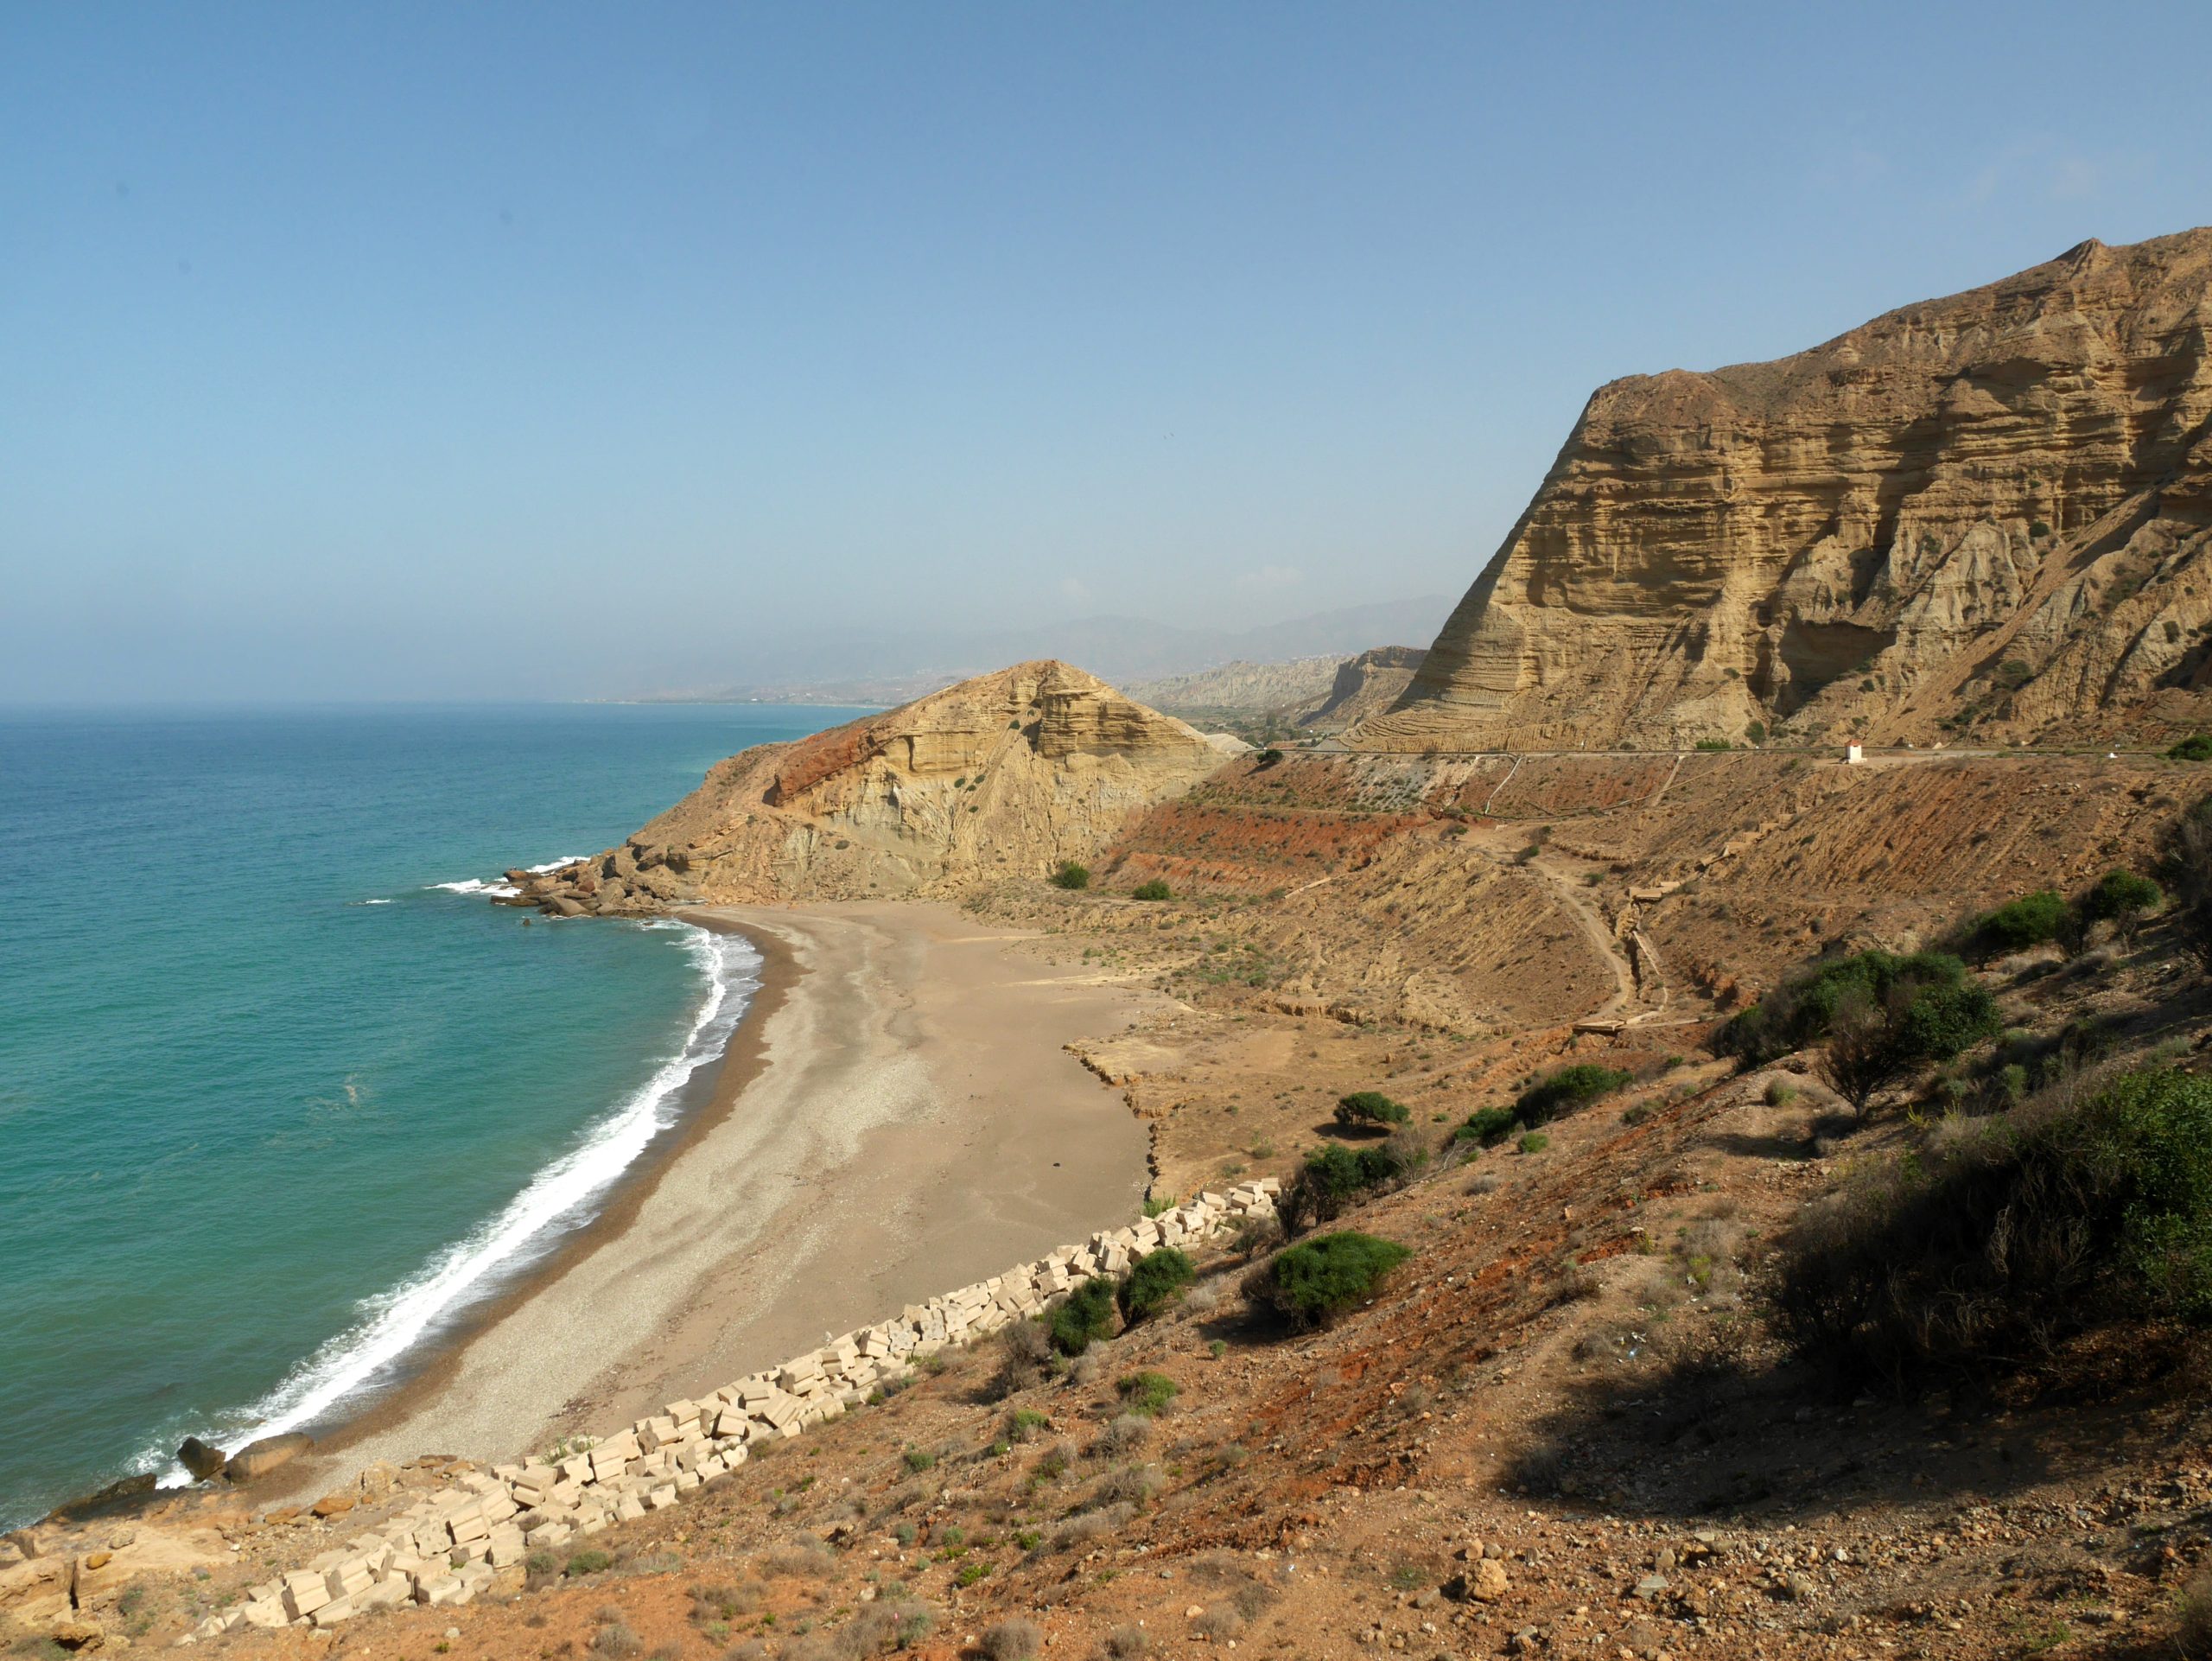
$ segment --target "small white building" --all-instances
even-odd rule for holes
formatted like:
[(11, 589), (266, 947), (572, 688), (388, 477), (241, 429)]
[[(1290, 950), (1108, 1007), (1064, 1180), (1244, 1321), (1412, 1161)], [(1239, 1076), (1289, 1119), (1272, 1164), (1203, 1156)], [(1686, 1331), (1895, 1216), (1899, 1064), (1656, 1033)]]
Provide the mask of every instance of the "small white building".
[(1844, 760), (1847, 764), (1853, 765), (1862, 763), (1864, 760), (1863, 745), (1858, 741), (1851, 741), (1847, 744)]

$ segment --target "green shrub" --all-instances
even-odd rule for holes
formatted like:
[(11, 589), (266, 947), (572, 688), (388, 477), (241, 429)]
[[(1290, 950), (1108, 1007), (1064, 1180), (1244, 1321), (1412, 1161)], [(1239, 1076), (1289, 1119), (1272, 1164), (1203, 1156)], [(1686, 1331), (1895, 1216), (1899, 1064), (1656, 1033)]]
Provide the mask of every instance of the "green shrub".
[(1521, 1136), (1517, 1143), (1518, 1151), (1525, 1155), (1541, 1152), (1549, 1146), (1549, 1138), (1545, 1133), (1532, 1131)]
[(2070, 939), (2072, 919), (2064, 900), (2055, 890), (2041, 890), (2013, 900), (1979, 917), (1968, 925), (1964, 934), (1965, 947), (1981, 961), (2019, 951), (2046, 942)]
[(1164, 901), (1173, 899), (1173, 893), (1168, 884), (1162, 880), (1155, 878), (1141, 884), (1132, 891), (1132, 897), (1137, 901)]
[(1559, 1069), (1517, 1098), (1513, 1111), (1523, 1124), (1533, 1127), (1589, 1104), (1633, 1082), (1633, 1073), (1589, 1063), (1580, 1063)]
[(1465, 1122), (1452, 1132), (1452, 1141), (1473, 1141), (1486, 1148), (1494, 1145), (1512, 1132), (1517, 1123), (1512, 1110), (1497, 1105), (1479, 1110), (1470, 1115)]
[(2009, 690), (2017, 690), (2032, 678), (2033, 671), (2026, 662), (2018, 659), (2007, 659), (1998, 665), (1991, 677), (1997, 685)]
[(585, 1550), (572, 1554), (567, 1561), (565, 1571), (569, 1576), (575, 1577), (602, 1572), (613, 1566), (614, 1560), (611, 1553), (597, 1550)]
[(1184, 1290), (1195, 1278), (1195, 1270), (1189, 1257), (1175, 1247), (1163, 1247), (1143, 1255), (1135, 1262), (1119, 1289), (1120, 1308), (1127, 1322), (1139, 1322), (1179, 1299)]
[(1989, 1121), (1972, 1137), (1952, 1137), (1894, 1161), (1801, 1220), (1785, 1254), (1777, 1301), (1786, 1332), (1800, 1352), (1826, 1365), (1898, 1382), (1930, 1369), (2001, 1370), (2046, 1359), (2073, 1336), (2116, 1319), (2139, 1319), (2212, 1325), (2212, 1079), (2163, 1070), (2124, 1075), (2077, 1106), (2035, 1102)]
[(1353, 1150), (1334, 1143), (1310, 1153), (1280, 1207), (1287, 1225), (1294, 1227), (1331, 1221), (1365, 1193), (1398, 1181), (1412, 1169), (1410, 1159), (1394, 1142)]
[(1823, 961), (1727, 1021), (1712, 1041), (1716, 1053), (1734, 1057), (1746, 1068), (1759, 1066), (1777, 1058), (1828, 1036), (1839, 1009), (1858, 1002), (1883, 1003), (1903, 988), (1954, 987), (1966, 983), (1965, 965), (1955, 957), (1937, 951), (1904, 957), (1876, 950)]
[(1926, 1064), (1949, 1060), (1970, 1046), (1999, 1032), (2001, 1024), (1993, 996), (1977, 983), (1899, 989), (1885, 1002), (1853, 1002), (1836, 1012), (1821, 1065), (1830, 1084), (1861, 1113), (1878, 1091)]
[(1348, 1231), (1315, 1238), (1283, 1250), (1264, 1270), (1254, 1291), (1293, 1323), (1302, 1327), (1325, 1324), (1367, 1301), (1386, 1275), (1412, 1254), (1403, 1246), (1357, 1231)]
[(1409, 1122), (1409, 1109), (1378, 1091), (1370, 1090), (1353, 1092), (1340, 1098), (1334, 1110), (1334, 1118), (1339, 1125), (1359, 1126), (1387, 1123), (1402, 1124)]
[(1179, 1385), (1162, 1373), (1148, 1371), (1124, 1377), (1117, 1381), (1116, 1389), (1126, 1411), (1151, 1417), (1164, 1410), (1179, 1392)]
[(2171, 747), (2165, 754), (2169, 759), (2192, 762), (2212, 761), (2212, 735), (2199, 733), (2184, 738)]
[(1733, 747), (1730, 741), (1707, 738), (1696, 741), (1694, 748), (1699, 752), (1719, 752), (1731, 750)]
[(2085, 921), (2113, 920), (2125, 931), (2137, 916), (2157, 908), (2163, 897), (2163, 890), (2152, 878), (2122, 869), (2113, 869), (2082, 896), (2077, 905)]
[(1278, 748), (1269, 747), (1261, 751), (1256, 758), (1256, 766), (1262, 768), (1273, 767), (1283, 760), (1283, 752)]
[(902, 1457), (906, 1468), (911, 1472), (918, 1474), (931, 1468), (937, 1461), (935, 1454), (918, 1448), (909, 1448), (904, 1451)]
[(1762, 722), (1755, 720), (1748, 723), (1746, 729), (1746, 735), (1750, 742), (1754, 745), (1763, 745), (1767, 736), (1767, 729)]
[(1072, 891), (1088, 888), (1090, 879), (1090, 872), (1087, 867), (1071, 860), (1065, 862), (1049, 879), (1053, 885), (1063, 889)]
[(1112, 1335), (1117, 1289), (1113, 1280), (1101, 1276), (1088, 1279), (1048, 1313), (1047, 1327), (1054, 1346), (1069, 1357), (1082, 1355), (1092, 1342)]

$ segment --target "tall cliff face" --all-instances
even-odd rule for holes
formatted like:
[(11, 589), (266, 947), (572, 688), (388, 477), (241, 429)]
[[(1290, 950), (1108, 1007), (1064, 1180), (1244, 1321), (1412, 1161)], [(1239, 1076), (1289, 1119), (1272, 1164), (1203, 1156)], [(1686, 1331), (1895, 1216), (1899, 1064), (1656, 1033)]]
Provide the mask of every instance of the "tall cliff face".
[(1772, 363), (1623, 379), (1594, 395), (1527, 512), (1444, 627), (1423, 667), (1395, 707), (1357, 729), (1352, 741), (1379, 748), (1603, 748), (1744, 737), (1754, 722), (1808, 739), (1859, 733), (1878, 741), (2150, 734), (2205, 718), (2212, 662), (2212, 228), (2124, 247), (2090, 243), (1991, 287), (1894, 311), (1814, 350)]
[(756, 747), (716, 765), (698, 790), (634, 833), (622, 846), (550, 874), (510, 873), (523, 901), (567, 913), (621, 913), (658, 910), (677, 904), (868, 897), (949, 890), (982, 876), (1044, 874), (1064, 859), (1089, 857), (1135, 811), (1187, 790), (1225, 760), (1216, 742), (1069, 665), (1042, 660), (966, 681), (899, 708), (795, 742)]

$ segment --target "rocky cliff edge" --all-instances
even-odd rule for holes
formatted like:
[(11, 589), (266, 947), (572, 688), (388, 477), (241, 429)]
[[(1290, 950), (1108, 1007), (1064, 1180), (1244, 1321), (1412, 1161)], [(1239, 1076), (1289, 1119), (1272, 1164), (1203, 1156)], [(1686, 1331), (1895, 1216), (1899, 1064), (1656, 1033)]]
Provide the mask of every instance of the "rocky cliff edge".
[(2118, 248), (2093, 241), (1994, 285), (1892, 311), (1817, 348), (1772, 363), (1627, 378), (1594, 394), (1529, 508), (1440, 633), (1425, 665), (1393, 709), (1363, 723), (1352, 741), (1379, 749), (1601, 748), (1758, 737), (1754, 723), (1792, 738), (2052, 742), (2168, 733), (2204, 722), (2212, 698), (2212, 228)]
[(1040, 875), (1096, 853), (1135, 812), (1186, 791), (1242, 745), (1205, 735), (1128, 698), (1082, 670), (1046, 659), (968, 680), (900, 707), (792, 742), (755, 747), (717, 764), (699, 788), (613, 850), (550, 873), (510, 872), (518, 901), (564, 914), (638, 914), (686, 904), (860, 898), (947, 892), (982, 877)]

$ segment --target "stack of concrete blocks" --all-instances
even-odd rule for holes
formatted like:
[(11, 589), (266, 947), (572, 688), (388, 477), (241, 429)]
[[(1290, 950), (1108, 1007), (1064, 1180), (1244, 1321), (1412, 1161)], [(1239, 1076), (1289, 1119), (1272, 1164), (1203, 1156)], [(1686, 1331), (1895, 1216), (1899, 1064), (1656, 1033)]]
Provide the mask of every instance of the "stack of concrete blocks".
[(864, 1403), (879, 1384), (907, 1373), (916, 1359), (972, 1341), (1029, 1316), (1094, 1276), (1117, 1276), (1147, 1251), (1198, 1243), (1274, 1210), (1280, 1184), (1268, 1177), (1197, 1199), (1126, 1228), (1102, 1232), (982, 1282), (905, 1308), (897, 1318), (855, 1331), (767, 1372), (752, 1374), (697, 1401), (683, 1400), (560, 1460), (476, 1469), (296, 1571), (252, 1588), (245, 1600), (202, 1623), (184, 1642), (245, 1626), (329, 1628), (360, 1612), (410, 1602), (428, 1606), (468, 1603), (496, 1575), (535, 1550), (546, 1550), (671, 1505), (703, 1483), (744, 1463), (753, 1445), (798, 1435)]

